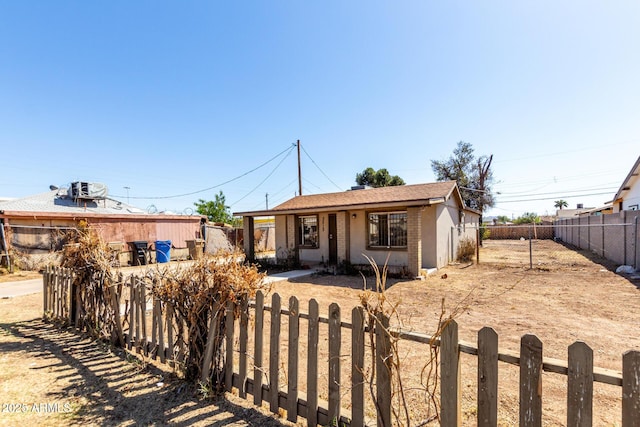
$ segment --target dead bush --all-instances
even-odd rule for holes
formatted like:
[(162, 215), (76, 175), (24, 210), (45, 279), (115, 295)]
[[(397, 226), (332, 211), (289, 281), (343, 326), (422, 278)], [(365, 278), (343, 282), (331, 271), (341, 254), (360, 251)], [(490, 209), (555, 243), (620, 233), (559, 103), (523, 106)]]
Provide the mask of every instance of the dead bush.
[(473, 260), (476, 250), (476, 244), (473, 238), (465, 237), (460, 240), (457, 251), (457, 262), (469, 262)]
[(258, 289), (269, 291), (264, 284), (264, 274), (259, 272), (257, 266), (243, 263), (242, 253), (220, 253), (215, 256), (207, 256), (197, 261), (191, 267), (172, 270), (152, 270), (152, 293), (163, 302), (172, 304), (177, 318), (178, 332), (176, 336), (187, 336), (188, 354), (184, 364), (185, 378), (198, 381), (201, 376), (208, 336), (211, 327), (215, 328), (214, 336), (212, 367), (208, 386), (214, 394), (221, 392), (224, 381), (224, 362), (225, 354), (223, 346), (226, 329), (226, 309), (229, 302), (234, 303), (234, 318), (238, 318), (242, 309), (248, 310), (248, 306), (242, 302), (254, 297)]

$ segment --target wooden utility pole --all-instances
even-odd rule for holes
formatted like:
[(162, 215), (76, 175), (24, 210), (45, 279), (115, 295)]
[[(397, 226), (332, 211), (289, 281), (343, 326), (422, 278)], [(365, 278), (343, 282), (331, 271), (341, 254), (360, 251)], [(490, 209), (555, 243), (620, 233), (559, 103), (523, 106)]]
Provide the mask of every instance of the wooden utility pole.
[(298, 165), (298, 177), (299, 187), (299, 191), (298, 195), (302, 195), (302, 183), (301, 166), (300, 147), (300, 140), (297, 140), (297, 145)]

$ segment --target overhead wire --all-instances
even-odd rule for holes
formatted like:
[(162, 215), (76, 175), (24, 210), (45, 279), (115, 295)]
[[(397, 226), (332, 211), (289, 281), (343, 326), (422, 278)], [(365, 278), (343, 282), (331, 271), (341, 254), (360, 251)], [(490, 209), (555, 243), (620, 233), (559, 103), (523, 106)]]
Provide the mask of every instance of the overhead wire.
[(292, 145), (258, 166), (236, 177), (216, 185), (192, 192), (168, 196), (150, 196), (146, 197), (138, 196), (131, 196), (113, 195), (110, 197), (121, 198), (135, 199), (154, 200), (167, 199), (183, 197), (201, 193), (214, 189), (238, 180), (254, 172), (270, 163), (285, 153), (286, 153), (285, 159), (295, 147), (295, 144)]
[(334, 186), (340, 190), (341, 190), (341, 187), (336, 184), (319, 166), (309, 154), (304, 147), (304, 145), (300, 144), (300, 146), (306, 155), (316, 167)]
[(585, 197), (601, 195), (611, 195), (611, 192), (603, 192), (599, 193), (582, 194), (570, 195), (557, 195), (552, 197), (538, 198), (529, 199), (513, 200), (502, 200), (498, 199), (495, 203), (505, 203), (526, 202), (539, 201), (548, 200), (568, 198)]
[(290, 155), (293, 150), (291, 148), (275, 167), (262, 181), (246, 194), (241, 198), (234, 203), (233, 203), (229, 206), (232, 206), (238, 203), (243, 200), (251, 194), (261, 186), (264, 182), (270, 178), (284, 161)]

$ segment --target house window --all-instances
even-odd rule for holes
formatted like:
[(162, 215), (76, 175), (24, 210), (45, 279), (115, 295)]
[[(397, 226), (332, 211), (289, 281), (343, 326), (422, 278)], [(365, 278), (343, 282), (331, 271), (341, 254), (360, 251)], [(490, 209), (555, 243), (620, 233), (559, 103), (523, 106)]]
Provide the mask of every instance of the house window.
[(406, 212), (391, 212), (389, 213), (368, 213), (368, 237), (369, 247), (407, 247), (407, 216)]
[(316, 248), (318, 247), (318, 218), (315, 214), (311, 216), (303, 216), (299, 217), (299, 244), (300, 246)]

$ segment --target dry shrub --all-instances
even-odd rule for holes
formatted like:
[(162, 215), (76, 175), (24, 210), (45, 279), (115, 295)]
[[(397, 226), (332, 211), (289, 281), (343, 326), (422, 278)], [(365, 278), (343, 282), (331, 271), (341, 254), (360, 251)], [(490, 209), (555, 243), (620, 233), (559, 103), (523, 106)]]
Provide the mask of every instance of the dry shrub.
[(94, 337), (108, 340), (124, 347), (124, 339), (122, 333), (122, 328), (118, 321), (119, 317), (116, 312), (120, 309), (116, 296), (122, 293), (123, 284), (121, 276), (115, 269), (116, 263), (107, 244), (101, 239), (96, 230), (88, 226), (85, 222), (81, 221), (77, 229), (66, 233), (68, 243), (64, 245), (62, 254), (61, 267), (73, 270), (73, 279), (72, 288), (80, 300), (75, 299), (72, 308), (72, 316), (76, 316), (73, 312), (75, 305), (79, 305), (79, 316), (87, 329)]
[[(177, 318), (178, 332), (177, 337), (187, 336), (188, 353), (184, 365), (185, 376), (192, 380), (199, 380), (201, 376), (209, 330), (213, 326), (215, 330), (211, 373), (208, 379), (210, 389), (215, 393), (222, 391), (224, 376), (224, 359), (225, 355), (223, 346), (226, 328), (226, 307), (229, 302), (234, 303), (234, 317), (238, 318), (243, 307), (242, 302), (254, 297), (258, 289), (268, 291), (264, 282), (264, 274), (259, 272), (256, 266), (243, 263), (244, 256), (237, 252), (218, 254), (214, 256), (205, 256), (187, 268), (159, 270), (150, 270), (153, 284), (152, 293), (162, 301), (172, 304)], [(243, 309), (248, 310), (246, 304)]]
[(467, 237), (465, 237), (460, 240), (457, 251), (457, 261), (462, 262), (468, 262), (472, 261), (476, 251), (476, 244), (474, 239)]

